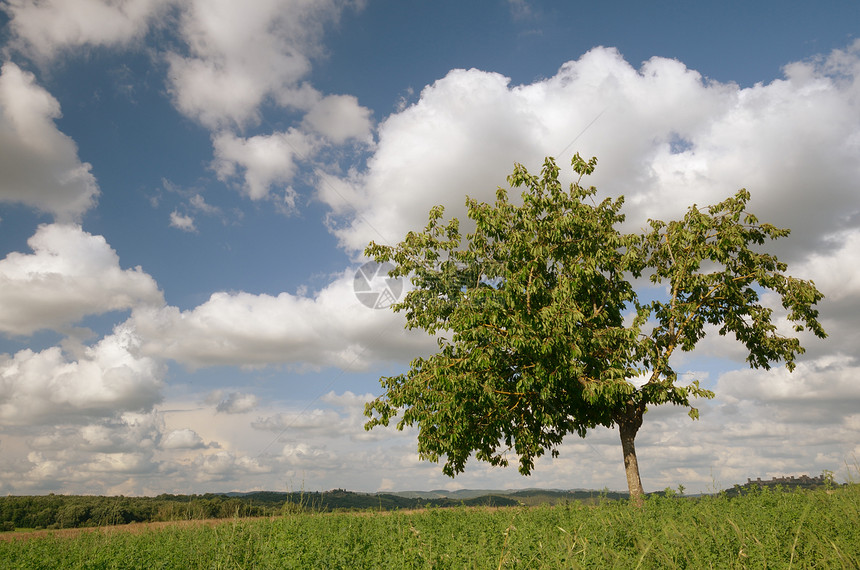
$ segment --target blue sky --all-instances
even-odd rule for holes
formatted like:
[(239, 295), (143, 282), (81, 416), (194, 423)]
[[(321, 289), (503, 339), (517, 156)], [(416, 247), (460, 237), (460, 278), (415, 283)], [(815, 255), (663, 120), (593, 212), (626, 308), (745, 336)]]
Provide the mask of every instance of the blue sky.
[(443, 476), (438, 465), (417, 461), (414, 432), (363, 431), (363, 403), (380, 392), (378, 376), (404, 371), (413, 357), (433, 349), (433, 340), (403, 331), (402, 317), (363, 306), (352, 293), (353, 278), (368, 240), (396, 243), (408, 230), (422, 226), (435, 203), (461, 216), (465, 194), (489, 200), (516, 161), (536, 169), (547, 154), (564, 164), (575, 151), (601, 160), (592, 181), (606, 195), (625, 194), (630, 228), (650, 217), (672, 218), (692, 203), (713, 203), (747, 186), (759, 217), (794, 230), (776, 249), (799, 277), (812, 278), (827, 296), (821, 314), (831, 339), (813, 342), (794, 374), (745, 370), (739, 348), (718, 336), (676, 362), (719, 393), (694, 424), (677, 408), (651, 410), (637, 443), (646, 490), (679, 485), (703, 492), (761, 476), (842, 471), (857, 460), (860, 427), (856, 320), (860, 291), (859, 162), (860, 144), (860, 4), (847, 1), (818, 6), (801, 2), (477, 2), (236, 0), (5, 0), (0, 6), (0, 493), (152, 493), (346, 488), (364, 491), (422, 488), (625, 487), (617, 434), (607, 429), (567, 441), (559, 458), (541, 460), (531, 478), (474, 463), (454, 481)]

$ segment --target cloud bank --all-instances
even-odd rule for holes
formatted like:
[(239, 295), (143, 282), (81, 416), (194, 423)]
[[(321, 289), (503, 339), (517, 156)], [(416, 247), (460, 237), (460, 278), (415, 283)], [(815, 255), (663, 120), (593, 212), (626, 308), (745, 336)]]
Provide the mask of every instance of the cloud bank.
[(76, 360), (69, 359), (58, 346), (38, 352), (27, 349), (20, 351), (13, 356), (4, 355), (0, 362), (0, 421), (4, 425), (28, 426), (44, 424), (77, 423), (100, 417), (111, 417), (123, 411), (149, 411), (163, 398), (161, 393), (163, 373), (162, 364), (155, 359), (139, 355), (137, 351), (138, 340), (126, 326), (119, 326), (114, 332), (91, 347), (85, 348)]
[(379, 361), (401, 361), (432, 349), (435, 340), (420, 334), (406, 334), (403, 330), (403, 318), (388, 311), (370, 309), (359, 302), (352, 291), (354, 272), (346, 271), (328, 286), (313, 296), (300, 296), (284, 293), (276, 296), (221, 292), (213, 294), (208, 301), (191, 310), (181, 311), (175, 307), (142, 307), (135, 310), (129, 322), (142, 340), (142, 353), (171, 359), (192, 368), (222, 365), (251, 367), (284, 364), (317, 369), (332, 366), (347, 370), (362, 370)]

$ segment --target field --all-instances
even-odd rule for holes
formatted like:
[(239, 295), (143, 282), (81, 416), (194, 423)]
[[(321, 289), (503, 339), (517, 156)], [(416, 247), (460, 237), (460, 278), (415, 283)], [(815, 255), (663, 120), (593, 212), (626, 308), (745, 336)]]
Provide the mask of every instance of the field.
[(785, 491), (764, 488), (736, 497), (721, 495), (691, 499), (674, 496), (650, 496), (643, 509), (635, 509), (624, 501), (605, 501), (595, 507), (576, 503), (537, 507), (460, 507), (388, 512), (314, 513), (289, 512), (279, 517), (149, 525), (139, 524), (72, 531), (47, 531), (27, 538), (11, 532), (0, 541), (0, 568), (524, 568), (860, 568), (860, 485), (847, 485), (831, 489)]

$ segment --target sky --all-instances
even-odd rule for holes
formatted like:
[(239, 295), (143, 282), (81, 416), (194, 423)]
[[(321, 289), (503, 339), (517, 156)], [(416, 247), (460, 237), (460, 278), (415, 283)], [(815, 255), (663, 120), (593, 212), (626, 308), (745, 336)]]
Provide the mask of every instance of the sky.
[(405, 331), (403, 314), (367, 306), (355, 289), (378, 290), (382, 282), (357, 280), (368, 241), (394, 245), (410, 230), (423, 228), (430, 208), (441, 203), (449, 216), (463, 217), (466, 195), (489, 202), (517, 161), (536, 171), (548, 155), (566, 167), (575, 151), (600, 160), (589, 181), (605, 196), (625, 195), (626, 230), (642, 228), (648, 218), (672, 219), (693, 204), (714, 204), (745, 186), (752, 194), (750, 208), (761, 220), (792, 229), (791, 236), (771, 245), (795, 276), (812, 280), (826, 296), (819, 308), (828, 339), (802, 338), (807, 350), (795, 369), (748, 370), (741, 347), (731, 339), (710, 334), (693, 353), (673, 356), (675, 369), (716, 392), (714, 400), (699, 402), (701, 420), (691, 422), (684, 409), (665, 406), (649, 409), (636, 443), (645, 491), (684, 485), (689, 492), (710, 492), (760, 477), (834, 472), (840, 481), (856, 473), (860, 454), (860, 334), (860, 2), (601, 2), (350, 0), (0, 0), (0, 494), (152, 494), (242, 491), (571, 488), (626, 489), (618, 432), (604, 428), (566, 439), (557, 458), (540, 458), (531, 477), (473, 461), (453, 480), (416, 454), (416, 431), (364, 430), (364, 403), (383, 393), (378, 378), (405, 372), (414, 357), (432, 353), (436, 342), (419, 331)]

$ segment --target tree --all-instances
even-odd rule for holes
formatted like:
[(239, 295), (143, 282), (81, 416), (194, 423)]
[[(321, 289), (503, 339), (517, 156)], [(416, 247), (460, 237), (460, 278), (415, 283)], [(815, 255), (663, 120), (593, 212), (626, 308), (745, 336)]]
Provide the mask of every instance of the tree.
[[(547, 449), (554, 458), (564, 437), (571, 432), (583, 437), (591, 427), (618, 425), (631, 500), (641, 505), (643, 494), (634, 442), (648, 406), (670, 403), (687, 407), (693, 420), (699, 415), (690, 400), (714, 395), (696, 382), (680, 383), (669, 359), (676, 350), (691, 351), (706, 333), (706, 325), (716, 325), (720, 335), (731, 333), (747, 348), (749, 366), (766, 369), (780, 360), (793, 370), (796, 356), (804, 352), (799, 339), (782, 335), (774, 322), (773, 311), (760, 300), (766, 289), (777, 294), (797, 332), (807, 329), (824, 338), (814, 305), (823, 298), (812, 282), (785, 276), (786, 264), (755, 248), (790, 231), (761, 223), (745, 210), (750, 194), (745, 190), (703, 211), (693, 205), (680, 221), (652, 221), (639, 233), (621, 233), (623, 198), (595, 202), (596, 188), (581, 186), (582, 178), (595, 170), (596, 158), (586, 161), (577, 154), (571, 164), (579, 179), (564, 191), (554, 159), (547, 158), (539, 177), (517, 164), (508, 181), (512, 187), (523, 188), (521, 206), (511, 202), (505, 189), (498, 188), (494, 205), (466, 198), (467, 211), (475, 229), (463, 239), (457, 218), (443, 223), (443, 207), (432, 208), (424, 231), (410, 232), (396, 247), (370, 243), (365, 252), (380, 262), (393, 262), (392, 277), (410, 277), (414, 287), (393, 309), (406, 312), (406, 327), (422, 329), (438, 338), (438, 353), (411, 361), (408, 373), (380, 379), (386, 393), (366, 405), (367, 430), (400, 416), (397, 429), (417, 424), (419, 457), (435, 462), (444, 457), (443, 472), (452, 477), (463, 470), (468, 457), (507, 467), (510, 453), (519, 457), (519, 471), (527, 476)], [(641, 302), (632, 283), (643, 276), (669, 289), (664, 299)]]

